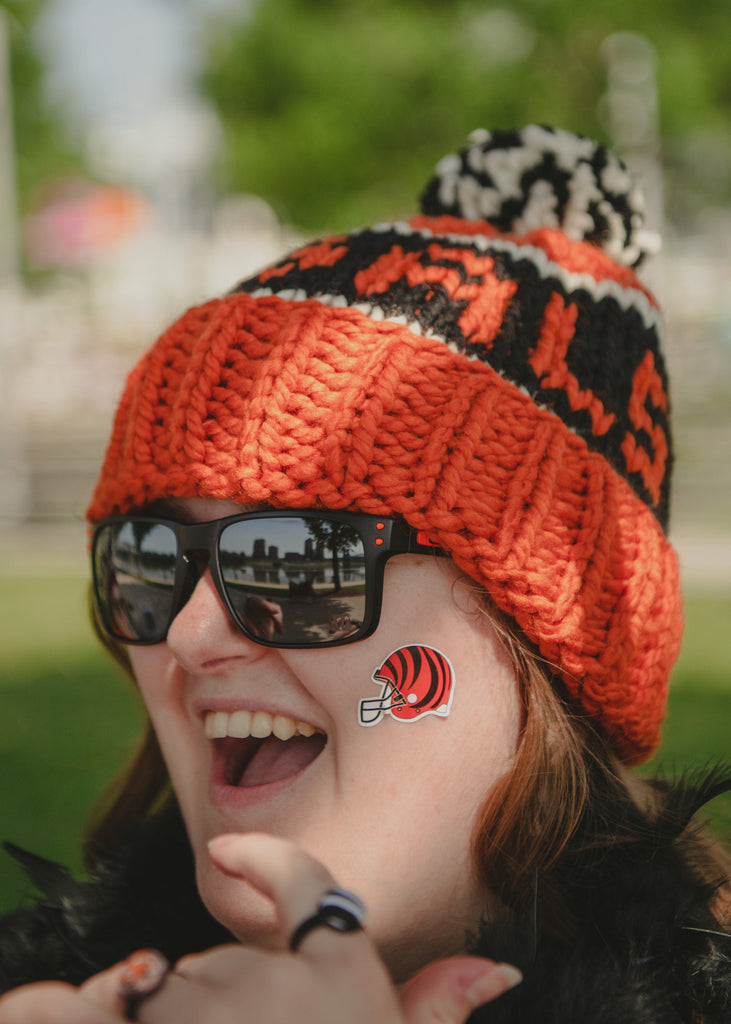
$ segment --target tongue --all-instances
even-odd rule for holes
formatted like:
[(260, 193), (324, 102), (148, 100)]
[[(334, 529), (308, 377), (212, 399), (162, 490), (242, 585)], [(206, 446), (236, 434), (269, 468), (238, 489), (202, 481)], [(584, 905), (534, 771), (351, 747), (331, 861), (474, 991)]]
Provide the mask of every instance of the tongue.
[(320, 754), (325, 742), (325, 735), (316, 734), (311, 737), (296, 736), (286, 741), (282, 741), (272, 736), (261, 742), (251, 760), (247, 765), (238, 783), (238, 787), (250, 787), (273, 782), (293, 775), (311, 763)]

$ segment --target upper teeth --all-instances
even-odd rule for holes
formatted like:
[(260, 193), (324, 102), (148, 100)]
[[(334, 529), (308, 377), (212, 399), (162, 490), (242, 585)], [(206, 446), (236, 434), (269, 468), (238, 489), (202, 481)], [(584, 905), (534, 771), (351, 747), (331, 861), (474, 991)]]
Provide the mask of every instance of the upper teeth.
[(213, 739), (228, 737), (245, 738), (252, 736), (256, 738), (265, 738), (272, 735), (281, 740), (287, 740), (296, 735), (308, 737), (319, 731), (309, 723), (281, 715), (272, 715), (264, 711), (239, 710), (231, 713), (222, 711), (208, 712), (205, 717), (205, 733), (208, 738)]

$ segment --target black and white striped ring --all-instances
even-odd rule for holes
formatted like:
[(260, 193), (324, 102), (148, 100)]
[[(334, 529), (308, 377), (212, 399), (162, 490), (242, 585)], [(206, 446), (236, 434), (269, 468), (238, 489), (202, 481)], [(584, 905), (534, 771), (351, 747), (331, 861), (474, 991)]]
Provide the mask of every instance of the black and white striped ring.
[(320, 899), (316, 911), (305, 919), (294, 931), (290, 940), (290, 949), (293, 953), (298, 949), (305, 936), (314, 929), (324, 927), (343, 933), (362, 929), (365, 921), (365, 905), (355, 894), (340, 888), (333, 888), (326, 891)]

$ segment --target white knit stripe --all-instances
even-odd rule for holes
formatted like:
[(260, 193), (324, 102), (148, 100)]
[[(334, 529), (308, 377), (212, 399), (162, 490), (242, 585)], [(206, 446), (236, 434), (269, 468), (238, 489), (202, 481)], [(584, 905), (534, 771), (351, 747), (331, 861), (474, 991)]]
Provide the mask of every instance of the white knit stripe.
[[(349, 307), (357, 310), (370, 319), (376, 322), (387, 321), (404, 326), (416, 335), (436, 340), (448, 345), (450, 349), (471, 359), (480, 357), (466, 354), (454, 344), (448, 344), (444, 335), (430, 329), (425, 331), (419, 322), (402, 314), (388, 315), (375, 301), (372, 305), (360, 302), (353, 304)], [(248, 293), (254, 299), (275, 296), (286, 301), (297, 302), (312, 300), (333, 308), (343, 308), (348, 307), (348, 302), (342, 294), (324, 294), (316, 293), (309, 295), (305, 293), (303, 289), (284, 289), (278, 292), (267, 287), (263, 287)]]
[[(552, 260), (538, 247), (501, 238), (495, 239), (480, 235), (438, 234), (424, 228), (414, 229), (407, 222), (380, 223), (367, 230), (376, 233), (392, 232), (404, 236), (417, 236), (427, 239), (436, 239), (457, 246), (476, 249), (482, 252), (504, 252), (517, 260), (529, 260), (533, 265), (542, 279), (558, 279), (568, 294), (582, 289), (596, 302), (610, 297), (624, 310), (636, 309), (646, 328), (654, 329), (661, 341), (664, 333), (663, 321), (659, 311), (650, 301), (645, 293), (637, 288), (626, 287), (611, 279), (596, 280), (591, 274), (570, 272)], [(298, 302), (311, 298), (327, 306), (344, 308), (350, 304), (341, 293), (314, 293), (308, 295), (304, 289), (275, 289), (263, 287), (248, 293), (256, 298), (276, 295), (288, 301)], [(380, 308), (377, 296), (369, 296), (370, 302), (360, 302), (352, 305), (374, 320), (389, 320), (404, 324), (416, 333), (444, 341), (442, 336), (432, 332), (424, 332), (420, 326), (402, 316), (390, 317)], [(365, 232), (355, 231), (356, 236)]]
[(658, 329), (662, 328), (662, 316), (641, 289), (626, 287), (611, 279), (596, 280), (591, 274), (570, 272), (554, 261), (539, 247), (502, 238), (493, 238), (482, 235), (466, 235), (455, 233), (436, 233), (427, 228), (414, 228), (407, 222), (379, 223), (369, 229), (353, 232), (354, 235), (366, 233), (367, 230), (378, 233), (393, 231), (402, 236), (417, 236), (427, 239), (444, 239), (453, 244), (467, 248), (471, 247), (484, 252), (489, 250), (508, 253), (517, 260), (530, 260), (542, 278), (557, 278), (568, 292), (581, 289), (597, 301), (608, 296), (614, 298), (623, 309), (635, 308), (641, 316), (646, 327)]

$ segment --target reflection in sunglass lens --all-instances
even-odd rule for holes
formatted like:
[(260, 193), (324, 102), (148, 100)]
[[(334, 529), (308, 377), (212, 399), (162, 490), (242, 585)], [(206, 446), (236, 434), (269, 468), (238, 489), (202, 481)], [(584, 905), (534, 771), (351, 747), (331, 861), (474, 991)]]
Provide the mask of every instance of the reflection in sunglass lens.
[(123, 639), (157, 642), (165, 638), (171, 615), (177, 562), (177, 542), (173, 529), (163, 524), (132, 520), (107, 526), (98, 535), (94, 555), (94, 568), (97, 598), (104, 621), (113, 634)]
[(257, 519), (232, 523), (223, 530), (219, 542), (219, 562), (229, 600), (244, 630), (255, 637), (288, 645), (314, 645), (357, 635), (362, 628), (365, 609), (366, 572), (363, 540), (355, 526), (334, 520), (291, 516), (286, 518)]

